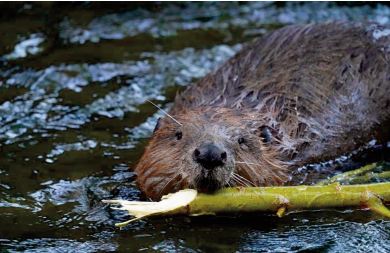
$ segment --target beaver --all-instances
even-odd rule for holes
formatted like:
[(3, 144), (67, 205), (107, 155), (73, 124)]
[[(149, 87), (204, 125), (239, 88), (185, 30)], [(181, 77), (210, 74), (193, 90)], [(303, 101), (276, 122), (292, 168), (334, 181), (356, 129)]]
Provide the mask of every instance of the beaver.
[(151, 199), (159, 199), (162, 195), (185, 188), (194, 188), (202, 192), (211, 192), (223, 187), (281, 185), (288, 181), (292, 170), (304, 165), (329, 160), (350, 152), (374, 139), (379, 142), (389, 140), (390, 97), (388, 93), (390, 89), (390, 29), (376, 24), (362, 24), (339, 22), (288, 26), (272, 32), (247, 44), (244, 48), (219, 68), (189, 87), (175, 98), (173, 106), (165, 117), (159, 119), (149, 143), (135, 169), (139, 188)]

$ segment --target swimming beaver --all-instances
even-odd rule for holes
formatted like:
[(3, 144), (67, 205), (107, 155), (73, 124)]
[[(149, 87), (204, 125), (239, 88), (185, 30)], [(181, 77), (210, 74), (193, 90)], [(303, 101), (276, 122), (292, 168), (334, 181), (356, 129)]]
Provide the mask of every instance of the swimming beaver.
[(390, 30), (375, 24), (328, 23), (290, 26), (273, 32), (251, 43), (216, 71), (208, 75), (176, 97), (170, 116), (159, 119), (149, 144), (135, 170), (139, 187), (152, 199), (159, 199), (162, 195), (185, 188), (194, 188), (204, 192), (210, 192), (225, 186), (251, 186), (280, 185), (287, 181), (293, 169), (303, 165), (331, 159), (352, 151), (372, 140), (386, 141), (389, 137), (390, 99), (390, 73), (389, 68)]

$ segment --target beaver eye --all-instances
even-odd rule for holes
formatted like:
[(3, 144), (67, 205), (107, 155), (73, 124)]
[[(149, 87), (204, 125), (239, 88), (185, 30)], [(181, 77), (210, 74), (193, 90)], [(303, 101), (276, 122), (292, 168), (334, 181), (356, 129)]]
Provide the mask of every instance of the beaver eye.
[(175, 134), (176, 139), (178, 140), (182, 139), (182, 132), (181, 131), (177, 131)]
[(238, 140), (239, 145), (240, 144), (243, 144), (245, 141), (246, 140), (242, 137), (241, 136)]
[(157, 122), (156, 123), (155, 127), (153, 131), (153, 133), (157, 131), (160, 127), (161, 123), (159, 122), (161, 122), (161, 118), (158, 118)]

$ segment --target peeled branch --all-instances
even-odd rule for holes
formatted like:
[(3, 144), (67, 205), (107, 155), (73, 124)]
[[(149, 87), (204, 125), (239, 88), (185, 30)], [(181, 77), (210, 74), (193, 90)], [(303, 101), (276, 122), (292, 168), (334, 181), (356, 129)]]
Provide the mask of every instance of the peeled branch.
[(280, 218), (288, 211), (298, 210), (319, 209), (344, 207), (367, 208), (385, 217), (390, 218), (390, 210), (386, 208), (385, 204), (390, 202), (390, 182), (382, 183), (354, 185), (342, 185), (335, 183), (327, 185), (305, 186), (265, 187), (247, 187), (225, 188), (220, 190), (213, 194), (207, 194), (199, 193), (195, 190), (189, 189), (182, 190), (178, 192), (164, 196), (161, 201), (157, 202), (128, 201), (124, 200), (104, 200), (105, 203), (121, 205), (118, 209), (126, 211), (135, 218), (126, 222), (115, 224), (118, 226), (124, 226), (131, 222), (145, 217), (181, 214), (196, 216), (223, 213), (256, 212), (275, 212)]

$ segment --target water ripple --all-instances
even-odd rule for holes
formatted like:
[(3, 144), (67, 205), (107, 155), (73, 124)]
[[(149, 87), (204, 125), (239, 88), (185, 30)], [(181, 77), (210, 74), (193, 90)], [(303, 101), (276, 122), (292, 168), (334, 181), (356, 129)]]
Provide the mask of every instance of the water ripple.
[[(77, 128), (90, 121), (91, 116), (95, 114), (110, 118), (122, 118), (126, 112), (137, 112), (137, 106), (143, 103), (148, 99), (158, 99), (163, 100), (162, 91), (167, 87), (174, 85), (186, 85), (196, 78), (201, 77), (233, 55), (241, 46), (217, 46), (213, 48), (198, 51), (188, 48), (181, 51), (164, 54), (156, 53), (145, 53), (144, 57), (153, 59), (133, 62), (127, 62), (120, 64), (101, 64), (89, 65), (85, 64), (75, 65), (54, 66), (38, 71), (28, 71), (11, 75), (6, 84), (10, 86), (23, 86), (29, 88), (29, 92), (17, 97), (12, 101), (7, 101), (0, 105), (0, 139), (7, 139), (6, 143), (11, 143), (17, 140), (16, 138), (24, 134), (31, 128), (36, 132), (45, 132), (45, 130), (65, 130), (69, 128)], [(95, 82), (103, 84), (117, 76), (127, 77), (122, 87), (99, 98), (83, 107), (62, 105), (59, 96), (59, 92), (64, 89), (74, 90), (76, 92), (82, 92), (82, 87)]]

